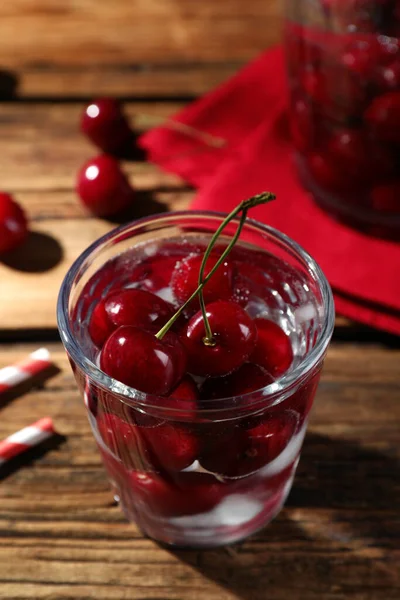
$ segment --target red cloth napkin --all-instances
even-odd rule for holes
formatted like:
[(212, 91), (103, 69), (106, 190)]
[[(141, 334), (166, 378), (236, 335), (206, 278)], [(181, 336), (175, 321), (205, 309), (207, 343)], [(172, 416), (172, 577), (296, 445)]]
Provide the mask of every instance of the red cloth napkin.
[(287, 94), (283, 54), (279, 47), (263, 54), (226, 83), (186, 108), (174, 118), (195, 128), (228, 141), (224, 147), (216, 148), (201, 139), (172, 130), (168, 126), (155, 129), (141, 137), (141, 145), (147, 150), (150, 159), (165, 169), (178, 174), (200, 188), (191, 208), (210, 209), (228, 212), (243, 199), (264, 190), (270, 190), (277, 194), (278, 200), (271, 204), (252, 209), (252, 217), (269, 224), (284, 232), (301, 244), (320, 264), (334, 289), (337, 312), (371, 326), (400, 334), (400, 284), (395, 270), (400, 264), (400, 244), (364, 235), (334, 220), (319, 208), (300, 184), (292, 159), (292, 153), (287, 124)]

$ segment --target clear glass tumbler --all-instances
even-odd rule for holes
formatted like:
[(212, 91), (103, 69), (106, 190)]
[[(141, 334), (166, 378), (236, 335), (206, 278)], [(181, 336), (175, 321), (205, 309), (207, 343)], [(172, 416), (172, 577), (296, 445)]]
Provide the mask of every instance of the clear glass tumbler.
[[(297, 465), (311, 407), (334, 324), (334, 307), (330, 287), (317, 264), (301, 247), (280, 232), (249, 219), (231, 256), (236, 266), (235, 285), (240, 294), (240, 302), (251, 317), (266, 315), (281, 326), (290, 339), (294, 357), (290, 370), (262, 389), (226, 398), (203, 397), (196, 407), (182, 400), (177, 408), (166, 405), (166, 399), (145, 394), (111, 378), (98, 368), (98, 351), (91, 342), (87, 329), (88, 320), (98, 300), (112, 289), (130, 287), (140, 279), (142, 286), (158, 281), (164, 299), (169, 293), (168, 282), (171, 268), (195, 246), (207, 244), (225, 215), (209, 212), (179, 212), (147, 218), (119, 228), (99, 239), (78, 258), (67, 274), (61, 288), (58, 305), (59, 330), (87, 410), (91, 426), (115, 494), (128, 520), (135, 522), (145, 534), (163, 543), (185, 547), (210, 547), (234, 542), (251, 534), (269, 522), (280, 510), (290, 490)], [(234, 219), (226, 229), (219, 242), (225, 245), (236, 229), (238, 221)], [(188, 446), (195, 449), (192, 464), (182, 464), (182, 452)]]
[(297, 154), (297, 164), (303, 181), (322, 208), (354, 227), (367, 233), (399, 240), (400, 234), (400, 5), (397, 0), (286, 0), (287, 16), (285, 31), (287, 62), (291, 95), (291, 110), (290, 115), (292, 135)]

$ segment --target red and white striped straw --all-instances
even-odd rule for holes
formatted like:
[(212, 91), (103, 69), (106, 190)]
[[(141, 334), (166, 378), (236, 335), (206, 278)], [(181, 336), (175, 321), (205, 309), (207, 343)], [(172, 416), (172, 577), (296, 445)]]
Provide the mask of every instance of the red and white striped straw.
[(0, 466), (2, 465), (12, 458), (39, 444), (54, 435), (55, 431), (51, 417), (45, 417), (13, 434), (0, 442)]
[(4, 392), (27, 380), (45, 370), (52, 365), (49, 351), (45, 348), (40, 348), (26, 357), (26, 358), (10, 366), (0, 369), (0, 393)]

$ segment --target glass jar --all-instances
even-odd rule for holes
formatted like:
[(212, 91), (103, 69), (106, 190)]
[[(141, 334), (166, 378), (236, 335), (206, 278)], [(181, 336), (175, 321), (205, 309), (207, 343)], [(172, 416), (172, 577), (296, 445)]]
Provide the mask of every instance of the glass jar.
[[(88, 320), (99, 299), (112, 289), (128, 287), (139, 278), (144, 286), (153, 273), (152, 285), (157, 280), (170, 281), (169, 272), (191, 244), (208, 243), (223, 219), (223, 214), (201, 212), (181, 212), (147, 218), (117, 229), (97, 241), (78, 258), (66, 276), (60, 292), (58, 308), (59, 330), (87, 410), (90, 423), (116, 497), (128, 519), (137, 523), (144, 533), (159, 541), (177, 546), (206, 547), (234, 542), (252, 533), (270, 521), (280, 510), (291, 488), (323, 362), (334, 324), (334, 311), (331, 290), (321, 270), (309, 255), (285, 235), (267, 226), (248, 219), (232, 255), (237, 264), (247, 263), (247, 268), (237, 268), (235, 285), (242, 290), (240, 301), (250, 315), (265, 313), (282, 327), (291, 340), (294, 356), (291, 368), (267, 386), (250, 393), (215, 399), (204, 394), (198, 406), (181, 401), (178, 407), (168, 406), (165, 398), (142, 393), (111, 378), (98, 368), (98, 352), (88, 336)], [(196, 450), (190, 465), (182, 462), (181, 449), (188, 445)], [(226, 228), (220, 242), (225, 243), (236, 230), (238, 221), (234, 220)], [(257, 298), (245, 295), (250, 279), (257, 287)], [(247, 444), (250, 437), (257, 444), (250, 449)], [(161, 282), (164, 297), (168, 288)]]
[(296, 159), (301, 178), (306, 188), (310, 190), (319, 204), (333, 215), (368, 233), (399, 239), (400, 226), (400, 4), (397, 0), (286, 0), (287, 14), (285, 29), (285, 41), (291, 98), (290, 116), (292, 137), (296, 150)]

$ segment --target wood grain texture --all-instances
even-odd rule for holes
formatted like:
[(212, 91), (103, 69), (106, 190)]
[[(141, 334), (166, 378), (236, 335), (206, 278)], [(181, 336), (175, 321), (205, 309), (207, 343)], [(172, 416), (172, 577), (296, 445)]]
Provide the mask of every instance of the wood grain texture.
[[(32, 233), (25, 248), (0, 262), (0, 368), (16, 361), (45, 343), (60, 371), (39, 386), (18, 388), (14, 394), (0, 398), (0, 439), (45, 415), (52, 415), (60, 436), (18, 459), (0, 473), (0, 600), (283, 600), (398, 600), (400, 593), (399, 377), (400, 348), (397, 340), (338, 318), (294, 486), (284, 510), (270, 526), (240, 545), (224, 549), (198, 552), (166, 550), (144, 537), (134, 525), (127, 523), (112, 496), (66, 356), (56, 336), (55, 300), (67, 268), (87, 245), (116, 224), (87, 215), (74, 193), (76, 170), (97, 151), (77, 132), (83, 99), (108, 93), (130, 99), (125, 109), (138, 131), (152, 127), (181, 108), (190, 96), (202, 94), (235, 72), (245, 62), (280, 39), (282, 7), (280, 0), (201, 0), (114, 0), (110, 3), (87, 0), (16, 0), (0, 5), (0, 187), (14, 194), (29, 216)], [(130, 219), (169, 209), (185, 209), (195, 192), (178, 179), (138, 159), (122, 164), (138, 194)], [(4, 102), (17, 88), (18, 102)]]
[[(55, 315), (56, 298), (63, 278), (72, 262), (90, 243), (114, 227), (117, 223), (94, 218), (81, 206), (74, 189), (76, 174), (85, 161), (96, 154), (96, 150), (79, 132), (79, 119), (84, 105), (83, 101), (66, 104), (28, 103), (0, 103), (0, 123), (2, 134), (0, 138), (0, 179), (2, 188), (14, 194), (27, 213), (33, 234), (27, 245), (9, 259), (0, 260), (0, 330), (54, 328), (56, 324)], [(137, 193), (137, 200), (129, 217), (133, 219), (164, 210), (184, 210), (195, 194), (180, 178), (162, 171), (155, 166), (142, 161), (125, 161), (122, 165)], [(126, 113), (138, 132), (146, 130), (178, 111), (184, 104), (180, 102), (139, 102), (125, 103)], [(27, 292), (31, 301), (25, 301)]]
[[(400, 350), (381, 346), (334, 343), (330, 349), (295, 483), (285, 509), (271, 525), (245, 542), (231, 548), (209, 551), (173, 551), (165, 549), (144, 538), (134, 525), (127, 524), (112, 498), (67, 359), (60, 344), (49, 344), (53, 357), (61, 371), (41, 388), (32, 390), (2, 408), (0, 438), (45, 414), (53, 416), (58, 430), (66, 439), (57, 447), (19, 459), (18, 468), (2, 481), (0, 488), (0, 599), (63, 599), (232, 600), (237, 597), (246, 600), (346, 600), (350, 597), (360, 600), (396, 600), (400, 594), (400, 525), (397, 508), (400, 501), (398, 423), (400, 417), (398, 367)], [(37, 346), (33, 344), (3, 345), (0, 351), (0, 367), (21, 358)]]
[[(96, 154), (96, 150), (79, 132), (78, 125), (84, 102), (74, 102), (66, 104), (28, 103), (0, 103), (0, 123), (2, 134), (0, 138), (0, 178), (2, 188), (14, 194), (26, 212), (34, 234), (27, 245), (9, 259), (0, 261), (0, 330), (54, 328), (56, 299), (63, 277), (75, 258), (93, 241), (116, 225), (112, 222), (93, 218), (81, 205), (74, 190), (76, 173), (86, 160)], [(122, 165), (137, 193), (137, 201), (130, 215), (132, 219), (156, 212), (185, 209), (195, 194), (180, 178), (162, 171), (155, 166), (142, 161), (125, 161)], [(125, 111), (139, 133), (157, 124), (182, 108), (183, 102), (149, 102), (125, 102)], [(25, 302), (27, 291), (31, 302)]]
[(105, 95), (129, 98), (151, 98), (162, 96), (166, 98), (187, 97), (196, 97), (202, 95), (223, 82), (236, 73), (246, 62), (230, 62), (226, 63), (171, 64), (159, 66), (148, 64), (143, 65), (111, 66), (71, 67), (29, 66), (16, 70), (19, 82), (17, 93), (19, 97), (32, 99), (39, 98), (54, 99), (75, 98), (92, 98)]
[(169, 95), (202, 93), (235, 71), (239, 66), (279, 40), (281, 25), (281, 5), (279, 0), (253, 0), (247, 3), (240, 0), (217, 2), (213, 0), (114, 0), (110, 2), (99, 2), (95, 0), (67, 0), (61, 4), (58, 0), (16, 0), (4, 3), (0, 8), (0, 54), (2, 58), (1, 68), (13, 72), (19, 81), (19, 94), (23, 96), (77, 97), (103, 93), (143, 96), (158, 94)]
[[(15, 193), (26, 190), (55, 191), (74, 189), (77, 172), (84, 162), (98, 153), (97, 149), (89, 143), (79, 131), (80, 116), (85, 106), (85, 102), (63, 104), (51, 103), (11, 103), (0, 103), (0, 121), (1, 131), (0, 148), (2, 159), (0, 166), (0, 175), (2, 188), (11, 190)], [(125, 105), (126, 113), (138, 133), (160, 122), (181, 108), (184, 104), (175, 102), (152, 103), (130, 102)], [(145, 184), (153, 188), (179, 182), (177, 177), (157, 175), (158, 169), (148, 164), (125, 163), (124, 167), (133, 178), (133, 184), (140, 188)]]
[[(69, 266), (90, 243), (114, 227), (116, 223), (91, 217), (83, 208), (74, 191), (76, 175), (81, 166), (97, 152), (79, 132), (79, 119), (84, 103), (62, 104), (39, 104), (8, 103), (0, 105), (2, 135), (0, 141), (0, 177), (2, 188), (12, 192), (24, 208), (30, 221), (32, 234), (25, 247), (0, 261), (0, 329), (41, 328), (52, 328), (56, 327), (55, 308), (58, 291)], [(131, 161), (122, 165), (137, 193), (136, 201), (128, 218), (132, 219), (168, 209), (186, 208), (193, 194), (178, 177), (163, 173), (156, 167), (142, 161)], [(147, 104), (127, 103), (126, 111), (139, 132), (177, 111), (183, 104), (166, 102)]]

